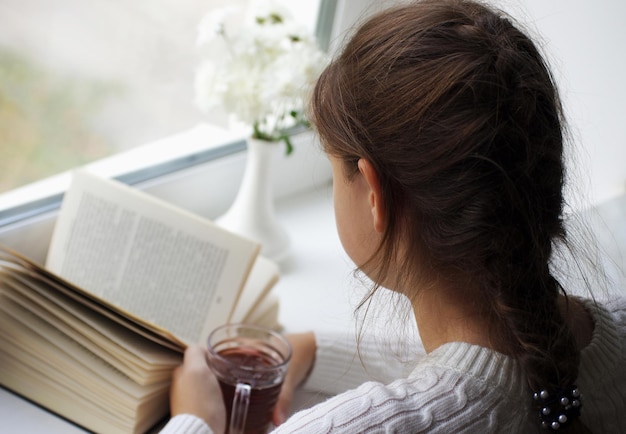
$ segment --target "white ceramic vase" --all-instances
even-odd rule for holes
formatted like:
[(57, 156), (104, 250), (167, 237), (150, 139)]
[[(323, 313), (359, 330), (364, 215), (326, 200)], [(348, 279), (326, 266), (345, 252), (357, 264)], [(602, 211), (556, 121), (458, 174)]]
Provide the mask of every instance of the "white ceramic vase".
[(217, 219), (216, 223), (227, 229), (259, 242), (262, 246), (261, 254), (277, 262), (283, 261), (289, 256), (290, 246), (289, 236), (277, 218), (275, 210), (272, 180), (274, 159), (279, 151), (285, 148), (278, 143), (249, 138), (247, 142), (247, 158), (244, 175), (236, 198), (226, 213)]

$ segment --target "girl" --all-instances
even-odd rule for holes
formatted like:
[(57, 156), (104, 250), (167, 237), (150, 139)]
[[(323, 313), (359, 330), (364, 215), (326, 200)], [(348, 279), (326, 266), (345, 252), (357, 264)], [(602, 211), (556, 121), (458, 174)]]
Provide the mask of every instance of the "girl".
[[(311, 116), (333, 168), (335, 215), (342, 246), (361, 271), (375, 283), (371, 293), (384, 286), (409, 298), (426, 355), (419, 360), (411, 372), (386, 384), (370, 381), (290, 417), (276, 429), (276, 433), (307, 432), (433, 432), (539, 432), (542, 428), (564, 432), (626, 433), (626, 302), (621, 300), (603, 305), (569, 296), (550, 270), (554, 247), (567, 241), (562, 217), (564, 169), (562, 112), (550, 72), (532, 41), (501, 14), (473, 1), (432, 0), (396, 7), (372, 17), (357, 31), (338, 58), (323, 72), (313, 94)], [(172, 419), (164, 432), (224, 432), (225, 415), (218, 386), (205, 361), (205, 350), (191, 346), (175, 375), (172, 391)], [(294, 389), (308, 376), (308, 384), (329, 382), (329, 363), (345, 370), (337, 355), (352, 353), (333, 346), (324, 335), (305, 334), (291, 336), (295, 354), (274, 419), (280, 424)]]

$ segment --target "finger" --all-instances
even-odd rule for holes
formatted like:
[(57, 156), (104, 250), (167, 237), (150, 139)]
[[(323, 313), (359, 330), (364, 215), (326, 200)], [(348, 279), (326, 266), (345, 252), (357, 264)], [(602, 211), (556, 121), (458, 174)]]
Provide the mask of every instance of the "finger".
[(293, 388), (283, 385), (276, 404), (272, 417), (273, 423), (277, 426), (283, 423), (287, 419), (289, 414), (290, 414), (293, 397)]
[(199, 344), (194, 344), (187, 347), (184, 354), (184, 364), (190, 367), (204, 368), (208, 366), (206, 357), (207, 349)]
[(275, 425), (279, 425), (285, 421), (290, 413), (293, 399), (293, 395), (297, 386), (297, 382), (293, 381), (294, 374), (288, 374), (282, 386), (273, 415), (273, 420)]
[(273, 423), (277, 426), (285, 421), (290, 413), (295, 390), (299, 383), (297, 370), (293, 368), (288, 370), (279, 395), (275, 409), (273, 413)]

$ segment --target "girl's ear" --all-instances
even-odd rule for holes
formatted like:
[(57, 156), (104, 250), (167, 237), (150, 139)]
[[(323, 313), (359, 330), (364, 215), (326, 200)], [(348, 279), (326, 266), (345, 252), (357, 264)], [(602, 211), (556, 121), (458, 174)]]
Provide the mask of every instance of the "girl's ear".
[(377, 232), (382, 233), (386, 225), (385, 216), (383, 205), (382, 190), (378, 173), (369, 160), (361, 158), (358, 162), (358, 168), (369, 188), (367, 193), (373, 219), (374, 228)]

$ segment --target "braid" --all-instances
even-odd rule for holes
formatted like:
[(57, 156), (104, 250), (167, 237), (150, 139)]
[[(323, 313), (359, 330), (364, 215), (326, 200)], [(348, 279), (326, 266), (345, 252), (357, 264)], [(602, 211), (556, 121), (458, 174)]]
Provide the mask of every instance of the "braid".
[[(564, 175), (562, 151), (561, 110), (557, 93), (548, 69), (533, 44), (507, 20), (491, 15), (480, 15), (473, 30), (478, 34), (482, 32), (491, 35), (494, 42), (494, 76), (503, 80), (499, 90), (500, 113), (512, 113), (510, 120), (498, 119), (494, 128), (502, 128), (498, 142), (508, 141), (507, 156), (496, 153), (487, 162), (500, 177), (503, 193), (510, 201), (502, 201), (496, 212), (501, 218), (499, 226), (506, 234), (493, 231), (491, 239), (492, 252), (486, 256), (483, 288), (491, 293), (492, 309), (498, 322), (504, 324), (508, 335), (509, 350), (516, 358), (524, 370), (530, 389), (554, 395), (576, 383), (580, 358), (574, 335), (566, 324), (558, 304), (558, 295), (566, 293), (550, 271), (549, 266), (554, 242), (566, 240), (561, 217), (563, 204), (562, 192)], [(578, 420), (571, 426), (571, 431), (589, 432)], [(527, 164), (503, 164), (512, 158)]]

